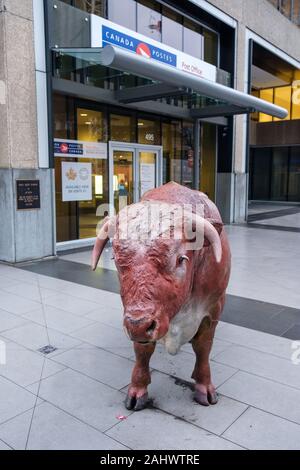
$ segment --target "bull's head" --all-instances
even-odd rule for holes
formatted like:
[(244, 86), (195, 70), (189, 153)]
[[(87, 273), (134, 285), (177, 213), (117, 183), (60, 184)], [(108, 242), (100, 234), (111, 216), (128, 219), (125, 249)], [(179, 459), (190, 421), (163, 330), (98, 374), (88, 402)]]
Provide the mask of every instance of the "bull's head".
[(149, 208), (151, 204), (140, 203), (130, 206), (119, 213), (118, 218), (106, 219), (99, 233), (93, 252), (92, 267), (96, 269), (101, 254), (109, 237), (113, 238), (114, 257), (119, 276), (121, 289), (121, 295), (124, 307), (124, 328), (131, 340), (142, 343), (154, 342), (164, 337), (168, 332), (170, 320), (175, 316), (186, 303), (193, 288), (194, 274), (203, 259), (205, 252), (204, 247), (210, 245), (216, 262), (220, 262), (222, 254), (221, 242), (218, 232), (209, 221), (191, 212), (185, 215), (184, 220), (189, 220), (194, 228), (192, 238), (200, 234), (201, 243), (197, 242), (196, 246), (188, 239), (181, 223), (174, 217), (166, 237), (165, 216), (164, 212), (158, 216), (156, 221), (149, 222)]

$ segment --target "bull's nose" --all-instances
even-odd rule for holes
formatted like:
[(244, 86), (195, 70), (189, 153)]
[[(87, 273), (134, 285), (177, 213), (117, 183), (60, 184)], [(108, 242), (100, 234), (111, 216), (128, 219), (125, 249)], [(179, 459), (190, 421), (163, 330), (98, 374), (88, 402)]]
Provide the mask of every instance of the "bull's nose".
[(155, 337), (155, 332), (157, 327), (157, 323), (152, 317), (148, 316), (141, 316), (126, 314), (124, 320), (124, 325), (130, 337), (133, 341), (140, 342), (147, 342), (155, 340), (154, 335)]

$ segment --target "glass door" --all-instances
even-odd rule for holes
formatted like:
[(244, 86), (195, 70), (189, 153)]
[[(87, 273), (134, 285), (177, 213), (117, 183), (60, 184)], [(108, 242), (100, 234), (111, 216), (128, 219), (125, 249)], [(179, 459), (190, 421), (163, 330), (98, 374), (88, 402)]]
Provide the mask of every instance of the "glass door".
[(134, 184), (135, 174), (135, 151), (132, 149), (123, 150), (113, 149), (113, 200), (115, 211), (118, 213), (122, 208), (135, 202), (135, 188)]
[(127, 144), (114, 142), (110, 142), (110, 203), (117, 214), (124, 206), (139, 202), (144, 194), (149, 190), (157, 187), (162, 184), (162, 147), (158, 146), (150, 146), (139, 144)]

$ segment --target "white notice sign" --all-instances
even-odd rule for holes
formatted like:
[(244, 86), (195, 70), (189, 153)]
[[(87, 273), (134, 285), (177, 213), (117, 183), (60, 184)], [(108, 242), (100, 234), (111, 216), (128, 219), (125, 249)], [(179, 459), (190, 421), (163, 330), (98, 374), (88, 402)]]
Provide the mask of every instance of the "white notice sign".
[(70, 201), (85, 201), (92, 200), (92, 163), (62, 162), (61, 166), (62, 176), (62, 198), (63, 202)]
[(155, 164), (141, 163), (140, 168), (140, 178), (141, 196), (147, 192), (147, 191), (152, 189), (155, 188)]

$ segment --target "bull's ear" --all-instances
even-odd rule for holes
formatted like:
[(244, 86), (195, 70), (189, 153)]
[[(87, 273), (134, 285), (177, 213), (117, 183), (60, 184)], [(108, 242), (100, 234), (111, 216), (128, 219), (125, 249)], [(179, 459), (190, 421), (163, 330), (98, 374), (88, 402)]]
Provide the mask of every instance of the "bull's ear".
[[(218, 233), (220, 235), (221, 235), (224, 225), (223, 223), (214, 219), (207, 219), (214, 227)], [(210, 244), (208, 240), (205, 238), (204, 242), (204, 246), (206, 247)]]

